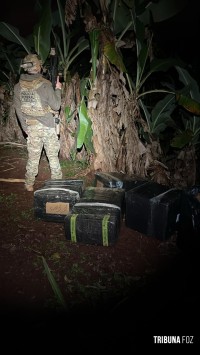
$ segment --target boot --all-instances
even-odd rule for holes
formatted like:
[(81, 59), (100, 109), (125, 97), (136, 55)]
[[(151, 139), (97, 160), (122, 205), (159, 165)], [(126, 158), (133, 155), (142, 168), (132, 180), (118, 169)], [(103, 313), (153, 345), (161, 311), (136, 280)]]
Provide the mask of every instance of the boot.
[(33, 190), (33, 185), (26, 185), (25, 183), (25, 189), (30, 192), (34, 191)]

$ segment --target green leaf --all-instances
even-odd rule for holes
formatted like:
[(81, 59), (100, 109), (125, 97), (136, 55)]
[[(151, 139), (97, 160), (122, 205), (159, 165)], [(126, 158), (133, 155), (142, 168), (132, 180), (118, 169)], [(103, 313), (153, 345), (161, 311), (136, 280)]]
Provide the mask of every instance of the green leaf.
[(144, 71), (145, 69), (146, 62), (148, 57), (148, 47), (144, 44), (142, 47), (138, 56), (137, 65), (137, 78), (136, 87), (137, 89), (141, 86), (139, 85)]
[(31, 49), (30, 43), (24, 38), (21, 36), (20, 35), (18, 29), (13, 26), (8, 24), (4, 22), (0, 22), (0, 35), (7, 39), (9, 41), (16, 43), (20, 45), (24, 48), (27, 53), (30, 53)]
[[(199, 104), (195, 104), (200, 102), (200, 95), (199, 86), (196, 80), (194, 80), (188, 72), (188, 71), (182, 68), (183, 67), (176, 66), (176, 70), (178, 71), (179, 76), (179, 80), (184, 84), (186, 88), (189, 88), (189, 92), (191, 99), (195, 100), (196, 102), (194, 103), (190, 101), (189, 103), (188, 95), (186, 101), (183, 97), (179, 97), (179, 102), (183, 101), (185, 109), (194, 114), (193, 115), (188, 122), (183, 120), (185, 124), (185, 129), (189, 129), (188, 128), (192, 130), (194, 135), (193, 138), (193, 142), (195, 145), (199, 138), (200, 126), (200, 118), (195, 115), (199, 115)], [(188, 93), (182, 91), (182, 95)]]
[(59, 287), (49, 268), (49, 267), (44, 257), (42, 255), (41, 259), (42, 257), (43, 264), (49, 281), (56, 297), (60, 305), (65, 309), (67, 309), (67, 306), (63, 296)]
[[(131, 16), (130, 7), (132, 7), (134, 3), (134, 1), (132, 0), (126, 1), (131, 3), (131, 6), (127, 5), (124, 1), (114, 0), (116, 1), (107, 1), (107, 5), (108, 4), (110, 3), (109, 12), (110, 18), (112, 18), (112, 22), (114, 29), (114, 33), (117, 34), (123, 31), (125, 26), (125, 24), (129, 23), (131, 20)], [(131, 29), (132, 31), (133, 29), (133, 24)]]
[(59, 15), (61, 27), (62, 32), (63, 48), (63, 54), (64, 58), (66, 58), (68, 54), (69, 44), (69, 39), (68, 42), (66, 37), (65, 22), (65, 13), (60, 2), (60, 0), (57, 0), (58, 9), (59, 11)]
[(70, 112), (70, 107), (68, 106), (66, 106), (64, 110), (65, 118), (67, 123), (69, 123), (70, 122), (72, 117), (73, 117), (73, 112)]
[(91, 121), (89, 119), (87, 131), (85, 137), (84, 144), (88, 153), (89, 152), (95, 153), (92, 141), (93, 134), (92, 125)]
[(50, 49), (50, 37), (52, 25), (51, 6), (51, 1), (49, 0), (45, 0), (45, 2), (41, 8), (40, 20), (38, 24), (35, 25), (33, 34), (34, 38), (35, 50), (37, 53), (41, 58), (43, 63), (44, 63), (49, 53)]
[(181, 132), (175, 137), (172, 140), (170, 145), (175, 148), (177, 148), (181, 149), (189, 143), (192, 142), (193, 134), (194, 133), (190, 130), (186, 130), (182, 132)]
[(136, 37), (137, 57), (137, 70), (136, 87), (138, 87), (143, 74), (148, 56), (149, 52), (149, 48), (147, 46), (144, 42), (145, 34), (145, 28), (143, 23), (142, 23), (136, 16), (134, 20)]
[(77, 149), (79, 149), (83, 146), (88, 126), (88, 122), (87, 109), (84, 101), (83, 98), (80, 106), (79, 109), (79, 124), (77, 138)]
[(177, 60), (172, 58), (173, 59), (169, 58), (171, 59), (156, 59), (152, 60), (150, 67), (150, 71), (143, 77), (141, 82), (139, 84), (140, 88), (151, 74), (155, 72), (162, 71), (166, 71), (172, 67), (181, 62)]
[(126, 73), (127, 72), (121, 56), (117, 51), (114, 42), (107, 42), (104, 46), (103, 50), (104, 54), (112, 64), (116, 66), (119, 70)]
[[(84, 50), (89, 49), (89, 41), (86, 39), (82, 37), (78, 40), (78, 41), (76, 45), (72, 48), (68, 55), (68, 58), (66, 58), (66, 63), (68, 63), (66, 67), (68, 69), (69, 67), (76, 58), (76, 57), (80, 55)], [(76, 52), (72, 57), (72, 55), (76, 50)]]
[(167, 124), (167, 120), (169, 119), (171, 114), (175, 108), (175, 97), (172, 93), (164, 97), (164, 99), (160, 100), (153, 109), (151, 113), (151, 118), (150, 129), (151, 133), (159, 133), (165, 129)]
[(154, 59), (151, 61), (150, 68), (150, 73), (160, 71), (166, 71), (179, 63), (180, 61), (177, 60), (172, 58), (167, 58), (165, 59)]
[(192, 78), (188, 71), (183, 68), (179, 66), (175, 66), (176, 69), (179, 75), (179, 79), (185, 86), (190, 88), (190, 94), (191, 98), (196, 100), (199, 101), (200, 101), (200, 96), (199, 87), (197, 81)]
[(195, 100), (192, 99), (192, 98), (182, 95), (176, 94), (177, 103), (182, 106), (188, 111), (194, 114), (199, 116), (200, 114), (200, 103)]

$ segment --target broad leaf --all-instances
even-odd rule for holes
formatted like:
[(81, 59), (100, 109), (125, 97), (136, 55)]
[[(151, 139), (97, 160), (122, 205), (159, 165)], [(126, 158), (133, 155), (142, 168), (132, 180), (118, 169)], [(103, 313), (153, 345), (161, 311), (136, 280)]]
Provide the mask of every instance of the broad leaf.
[(126, 73), (126, 69), (121, 56), (117, 51), (114, 42), (107, 42), (104, 46), (103, 50), (104, 54), (112, 64), (116, 66), (119, 70)]
[(159, 133), (165, 129), (167, 125), (167, 120), (170, 118), (171, 114), (175, 108), (175, 96), (172, 94), (170, 94), (156, 104), (151, 113), (151, 118), (150, 129), (151, 133)]
[(185, 86), (190, 88), (190, 94), (191, 98), (196, 100), (199, 101), (200, 101), (200, 94), (199, 87), (197, 83), (191, 76), (188, 71), (183, 68), (179, 66), (175, 66), (176, 69), (179, 75), (179, 79)]
[(66, 106), (64, 110), (65, 118), (67, 123), (71, 123), (70, 122), (73, 116), (74, 112), (72, 112), (70, 111), (70, 107), (68, 106)]
[(87, 109), (84, 101), (83, 98), (80, 106), (79, 109), (79, 124), (77, 138), (77, 149), (79, 149), (83, 146), (88, 126), (88, 122)]
[[(74, 62), (75, 58), (81, 54), (84, 50), (89, 49), (89, 41), (86, 39), (82, 37), (81, 37), (75, 46), (73, 47), (69, 53), (67, 58), (66, 59), (66, 68), (68, 71), (69, 66)], [(75, 53), (72, 57), (72, 55), (75, 51)]]
[(190, 130), (186, 130), (182, 132), (181, 132), (174, 137), (171, 142), (171, 145), (172, 147), (181, 149), (185, 146), (192, 141), (193, 136), (193, 132)]
[(27, 53), (30, 53), (31, 49), (30, 43), (24, 38), (21, 36), (20, 35), (18, 29), (13, 26), (8, 24), (4, 22), (0, 22), (0, 35), (7, 39), (9, 41), (16, 43), (20, 45), (24, 48)]
[(196, 115), (200, 116), (200, 103), (193, 99), (192, 99), (189, 97), (182, 95), (177, 94), (176, 96), (177, 100), (177, 103), (182, 106), (188, 111)]
[(69, 46), (69, 40), (68, 42), (66, 36), (65, 21), (65, 17), (64, 15), (65, 13), (60, 2), (60, 0), (57, 0), (57, 2), (59, 13), (60, 23), (62, 32), (63, 48), (63, 54), (64, 58), (66, 58), (68, 54)]
[(177, 60), (172, 58), (173, 59), (169, 58), (171, 59), (163, 59), (165, 60), (156, 59), (152, 60), (150, 64), (150, 71), (143, 77), (141, 82), (139, 83), (141, 89), (141, 87), (145, 82), (150, 75), (155, 72), (162, 71), (166, 71), (181, 62)]
[(39, 24), (35, 25), (33, 34), (34, 38), (35, 50), (37, 53), (41, 58), (43, 63), (44, 63), (49, 53), (51, 44), (50, 43), (50, 37), (52, 25), (51, 8), (51, 1), (49, 0), (45, 0), (45, 4), (42, 6)]
[[(198, 116), (199, 116), (199, 109), (200, 95), (199, 86), (196, 81), (192, 78), (188, 71), (182, 68), (183, 67), (176, 66), (176, 70), (178, 71), (180, 81), (185, 85), (185, 87), (189, 88), (189, 93), (191, 98), (190, 100), (187, 95), (186, 99), (182, 96), (184, 95), (179, 95), (178, 99), (178, 103), (182, 104), (185, 109), (190, 112), (194, 114), (193, 115), (191, 119), (186, 121), (183, 120), (186, 129), (191, 129), (193, 133), (193, 141), (192, 139), (193, 144), (196, 144), (199, 138), (200, 130), (200, 120)], [(196, 101), (191, 101), (191, 99), (195, 100)], [(182, 94), (184, 93), (183, 91)]]

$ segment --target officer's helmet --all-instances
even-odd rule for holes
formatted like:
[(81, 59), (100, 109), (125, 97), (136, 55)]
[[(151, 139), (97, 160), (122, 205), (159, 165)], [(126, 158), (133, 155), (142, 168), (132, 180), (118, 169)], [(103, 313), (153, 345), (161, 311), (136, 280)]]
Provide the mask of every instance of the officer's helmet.
[(42, 62), (38, 55), (34, 54), (28, 54), (23, 60), (21, 67), (26, 71), (31, 74), (39, 73), (41, 71), (42, 63)]

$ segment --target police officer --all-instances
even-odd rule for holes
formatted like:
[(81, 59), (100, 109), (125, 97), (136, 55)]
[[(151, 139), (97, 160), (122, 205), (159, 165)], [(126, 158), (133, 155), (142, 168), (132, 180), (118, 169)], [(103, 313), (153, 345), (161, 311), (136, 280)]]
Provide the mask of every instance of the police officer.
[(39, 162), (43, 148), (44, 148), (48, 159), (51, 173), (51, 179), (62, 179), (62, 173), (58, 155), (59, 155), (60, 143), (55, 130), (55, 120), (54, 115), (59, 111), (61, 104), (61, 91), (62, 85), (59, 81), (59, 76), (57, 79), (56, 85), (54, 90), (51, 82), (43, 77), (41, 73), (42, 63), (39, 57), (35, 54), (29, 54), (24, 59), (21, 66), (27, 73), (21, 74), (19, 81), (14, 88), (14, 106), (22, 128), (27, 136), (27, 141), (28, 159), (26, 167), (25, 182), (25, 187), (27, 191), (33, 191), (34, 182), (38, 172)]

